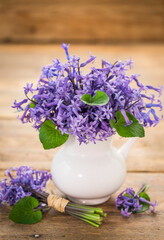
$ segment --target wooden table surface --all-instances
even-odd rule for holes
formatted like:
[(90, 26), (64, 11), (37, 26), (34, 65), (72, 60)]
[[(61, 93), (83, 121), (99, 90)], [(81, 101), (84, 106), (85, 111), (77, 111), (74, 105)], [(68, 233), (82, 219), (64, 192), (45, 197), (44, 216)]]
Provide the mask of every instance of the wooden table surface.
[[(164, 233), (164, 139), (164, 120), (158, 126), (146, 129), (146, 137), (142, 139), (138, 139), (131, 150), (127, 162), (127, 168), (128, 172), (125, 182), (119, 191), (113, 195), (109, 201), (101, 205), (103, 209), (108, 215), (101, 227), (98, 229), (72, 217), (53, 211), (45, 216), (41, 222), (33, 225), (18, 225), (12, 222), (8, 218), (9, 208), (5, 207), (0, 207), (0, 240), (8, 239), (11, 240), (20, 239), (22, 240), (35, 238), (35, 234), (39, 235), (39, 239), (45, 239), (49, 240), (54, 239), (77, 240), (88, 239), (98, 240), (117, 239), (152, 239), (156, 240), (163, 239)], [(59, 45), (0, 45), (0, 177), (2, 180), (4, 170), (10, 167), (23, 165), (27, 165), (36, 168), (49, 170), (50, 168), (52, 159), (57, 150), (43, 150), (38, 137), (38, 133), (28, 124), (24, 125), (19, 121), (11, 106), (15, 99), (20, 100), (23, 98), (23, 87), (27, 81), (37, 83), (41, 70), (42, 66), (51, 63), (52, 59), (58, 57), (65, 62), (65, 56), (63, 51)], [(146, 84), (151, 84), (157, 86), (164, 83), (164, 45), (115, 45), (111, 46), (105, 45), (101, 46), (93, 45), (73, 45), (70, 49), (71, 54), (81, 55), (82, 59), (87, 59), (88, 52), (90, 52), (98, 57), (96, 64), (100, 64), (101, 57), (114, 63), (117, 59), (124, 60), (131, 57), (135, 62), (132, 72), (141, 73), (140, 80)], [(127, 219), (123, 217), (115, 207), (114, 200), (117, 194), (127, 187), (133, 187), (137, 190), (144, 181), (150, 185), (148, 192), (152, 200), (158, 200), (158, 205), (154, 214), (149, 211), (140, 214), (134, 215)], [(118, 147), (125, 141), (117, 136), (114, 143)]]

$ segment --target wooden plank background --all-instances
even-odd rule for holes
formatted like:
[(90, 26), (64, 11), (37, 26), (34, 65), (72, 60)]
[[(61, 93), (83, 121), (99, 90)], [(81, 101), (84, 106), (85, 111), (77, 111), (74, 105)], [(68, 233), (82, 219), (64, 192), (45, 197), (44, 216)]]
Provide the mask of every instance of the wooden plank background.
[[(123, 186), (105, 203), (100, 205), (108, 215), (100, 228), (96, 229), (88, 224), (78, 220), (70, 216), (59, 213), (52, 210), (48, 214), (43, 216), (43, 220), (39, 223), (32, 225), (22, 225), (16, 224), (8, 219), (10, 207), (0, 207), (0, 240), (26, 240), (35, 239), (35, 234), (39, 235), (38, 238), (48, 240), (60, 239), (71, 240), (109, 240), (115, 240), (119, 239), (124, 240), (137, 240), (141, 239), (150, 240), (163, 240), (164, 232), (164, 201), (164, 143), (163, 139), (164, 133), (164, 121), (163, 119), (157, 127), (146, 129), (146, 137), (137, 140), (131, 150), (127, 162), (127, 166), (128, 172)], [(23, 125), (20, 121), (16, 119), (17, 115), (11, 107), (15, 99), (20, 100), (24, 97), (23, 88), (27, 82), (36, 84), (40, 74), (42, 66), (51, 63), (51, 60), (57, 57), (62, 61), (66, 60), (64, 52), (60, 45), (5, 45), (0, 45), (0, 180), (5, 177), (3, 175), (4, 170), (10, 167), (24, 165), (31, 166), (37, 169), (41, 169), (50, 170), (52, 159), (58, 149), (54, 150), (43, 150), (41, 143), (39, 142), (38, 133), (28, 124)], [(78, 55), (85, 61), (88, 57), (88, 50), (99, 58), (95, 63), (98, 67), (102, 58), (112, 62), (118, 60), (124, 60), (131, 57), (135, 62), (134, 69), (129, 73), (141, 73), (140, 80), (145, 84), (149, 84), (157, 86), (164, 83), (164, 70), (163, 66), (164, 58), (164, 45), (146, 45), (142, 44), (138, 45), (76, 45), (72, 44), (70, 48), (70, 53)], [(121, 191), (130, 186), (137, 190), (142, 183), (147, 182), (150, 186), (148, 192), (152, 201), (157, 200), (158, 205), (154, 214), (149, 211), (132, 216), (128, 219), (123, 218), (119, 212), (115, 207), (114, 199)], [(113, 143), (118, 147), (125, 141), (117, 137)], [(164, 94), (161, 101), (164, 103)]]
[(7, 43), (60, 43), (64, 41), (74, 43), (101, 43), (136, 42), (160, 42), (164, 41), (164, 0), (100, 0), (85, 0), (81, 1), (75, 0), (0, 0), (0, 43)]
[[(99, 65), (102, 58), (112, 62), (132, 58), (135, 62), (134, 68), (130, 73), (139, 73), (141, 82), (158, 87), (159, 84), (164, 85), (164, 70), (163, 66), (164, 60), (164, 0), (85, 0), (81, 1), (75, 0), (0, 0), (0, 180), (4, 177), (3, 173), (5, 169), (15, 166), (25, 165), (50, 171), (52, 159), (58, 150), (44, 150), (39, 140), (38, 133), (28, 124), (23, 125), (20, 121), (16, 119), (17, 115), (11, 107), (15, 99), (20, 100), (24, 97), (23, 88), (27, 82), (37, 83), (42, 66), (49, 64), (51, 60), (57, 57), (62, 61), (66, 60), (64, 52), (58, 43), (66, 42), (71, 44), (70, 53), (78, 55), (85, 61), (88, 56), (88, 50), (99, 58), (95, 64)], [(110, 200), (100, 206), (108, 215), (100, 229), (96, 229), (89, 225), (72, 217), (52, 211), (45, 215), (40, 223), (32, 225), (18, 225), (8, 220), (9, 207), (0, 208), (0, 240), (25, 240), (34, 239), (37, 233), (41, 239), (52, 240), (56, 239), (75, 240), (101, 240), (115, 240), (119, 239), (128, 240), (132, 239), (137, 240), (141, 239), (150, 240), (163, 240), (164, 232), (164, 190), (164, 119), (156, 127), (146, 129), (146, 137), (142, 139), (137, 139), (129, 154), (127, 161), (127, 168), (128, 172), (123, 186), (112, 196)], [(123, 218), (115, 207), (114, 199), (122, 190), (129, 186), (137, 190), (144, 181), (150, 185), (149, 193), (152, 200), (157, 200), (158, 205), (154, 214), (147, 212), (132, 216), (128, 219)], [(117, 136), (114, 141), (115, 146), (119, 147), (126, 141)], [(164, 105), (164, 94), (161, 99)]]

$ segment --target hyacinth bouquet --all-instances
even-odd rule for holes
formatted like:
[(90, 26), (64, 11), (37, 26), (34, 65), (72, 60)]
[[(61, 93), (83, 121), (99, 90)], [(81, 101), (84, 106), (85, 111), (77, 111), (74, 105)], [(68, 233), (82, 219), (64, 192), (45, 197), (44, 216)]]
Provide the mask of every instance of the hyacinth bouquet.
[(53, 64), (43, 67), (41, 76), (36, 87), (33, 87), (33, 83), (28, 83), (24, 88), (25, 98), (20, 102), (15, 101), (12, 107), (24, 113), (18, 118), (24, 123), (32, 123), (34, 128), (39, 130), (39, 138), (43, 145), (44, 149), (48, 149), (57, 147), (65, 143), (70, 135), (76, 136), (80, 144), (106, 140), (117, 132), (121, 137), (145, 137), (144, 127), (152, 126), (156, 126), (159, 122), (162, 116), (159, 117), (157, 111), (162, 109), (162, 105), (159, 98), (162, 91), (162, 85), (159, 88), (148, 85), (145, 86), (138, 81), (139, 74), (127, 75), (127, 71), (132, 68), (133, 62), (131, 59), (124, 62), (117, 61), (113, 64), (103, 60), (100, 68), (96, 68), (92, 64), (87, 74), (83, 74), (83, 70), (88, 64), (93, 63), (96, 57), (92, 55), (87, 61), (81, 62), (79, 57), (69, 55), (68, 49), (68, 45), (64, 44), (62, 46), (65, 51), (67, 59), (67, 63), (62, 63), (57, 59), (53, 60)]
[(51, 174), (46, 171), (38, 170), (34, 170), (33, 168), (25, 166), (20, 166), (22, 167), (8, 169), (4, 172), (5, 177), (0, 183), (0, 207), (5, 204), (13, 207), (9, 215), (9, 219), (16, 223), (21, 224), (33, 224), (41, 221), (43, 213), (53, 207), (57, 211), (68, 214), (74, 217), (90, 224), (98, 228), (102, 223), (103, 219), (106, 215), (101, 208), (97, 208), (93, 207), (79, 205), (71, 202), (59, 196), (45, 192), (47, 183), (51, 178)]

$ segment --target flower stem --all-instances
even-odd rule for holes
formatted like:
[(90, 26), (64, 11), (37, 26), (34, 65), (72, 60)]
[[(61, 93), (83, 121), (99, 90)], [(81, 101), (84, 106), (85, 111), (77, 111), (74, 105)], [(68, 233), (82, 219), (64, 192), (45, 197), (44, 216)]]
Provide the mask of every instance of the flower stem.
[(76, 218), (86, 222), (98, 228), (101, 223), (99, 224), (89, 220), (81, 217), (73, 214), (71, 213), (69, 213), (70, 215), (76, 217)]
[(25, 94), (26, 96), (28, 100), (29, 100), (36, 105), (37, 103), (38, 102), (34, 101), (28, 97), (26, 93)]
[(134, 197), (139, 196), (140, 193), (142, 192), (146, 192), (148, 190), (149, 186), (148, 184), (142, 184), (142, 185), (138, 191), (135, 195)]
[(94, 213), (102, 214), (103, 215), (104, 214), (102, 209), (101, 208), (97, 208), (86, 206), (81, 205), (79, 204), (75, 204), (70, 202), (69, 201), (68, 206), (76, 207), (75, 206), (81, 209), (86, 209), (94, 211)]
[(37, 208), (32, 209), (35, 211), (33, 212), (36, 212), (42, 210), (49, 209), (51, 207), (46, 206), (45, 207)]
[(78, 216), (84, 218), (88, 220), (95, 221), (101, 223), (102, 219), (99, 214), (86, 213), (80, 212), (75, 212), (77, 211), (73, 212), (68, 210), (67, 213), (72, 214), (76, 216)]
[(124, 110), (127, 110), (132, 107), (132, 106), (138, 102), (139, 102), (140, 99), (139, 99), (133, 103), (127, 108)]

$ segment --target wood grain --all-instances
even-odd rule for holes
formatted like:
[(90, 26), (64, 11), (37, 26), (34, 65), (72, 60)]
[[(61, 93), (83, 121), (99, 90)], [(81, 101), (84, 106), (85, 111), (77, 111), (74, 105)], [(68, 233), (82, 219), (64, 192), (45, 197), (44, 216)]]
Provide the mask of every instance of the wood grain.
[[(107, 211), (107, 216), (104, 222), (99, 229), (97, 229), (85, 223), (70, 216), (59, 213), (52, 210), (45, 216), (41, 222), (30, 226), (28, 225), (18, 225), (10, 221), (7, 216), (8, 216), (10, 209), (5, 207), (1, 208), (0, 213), (0, 226), (1, 224), (0, 239), (3, 240), (9, 239), (16, 240), (27, 240), (35, 238), (34, 235), (37, 234), (40, 236), (40, 239), (50, 240), (59, 239), (66, 239), (64, 240), (76, 239), (81, 240), (85, 239), (90, 240), (107, 240), (109, 239), (114, 240), (118, 239), (125, 240), (135, 239), (137, 240), (141, 239), (150, 240), (163, 240), (164, 230), (163, 224), (164, 218), (164, 206), (163, 202), (164, 196), (163, 186), (164, 178), (164, 174), (143, 174), (139, 173), (135, 174), (133, 173), (129, 173), (124, 184), (118, 192), (114, 194), (110, 200), (101, 206), (106, 213)], [(133, 215), (128, 219), (122, 217), (118, 210), (115, 209), (114, 199), (118, 194), (128, 186), (134, 187), (137, 190), (142, 182), (150, 183), (150, 188), (148, 191), (151, 197), (152, 201), (156, 200), (158, 201), (158, 205), (156, 209), (156, 213), (153, 214), (149, 211), (135, 215)]]
[(104, 0), (100, 1), (96, 0), (85, 0), (81, 1), (71, 0), (39, 0), (35, 1), (31, 0), (0, 0), (0, 42), (35, 43), (48, 43), (65, 41), (74, 42), (87, 43), (89, 42), (94, 43), (125, 42), (129, 41), (133, 42), (154, 41), (158, 42), (164, 40), (164, 0), (146, 0), (142, 1), (132, 0)]

